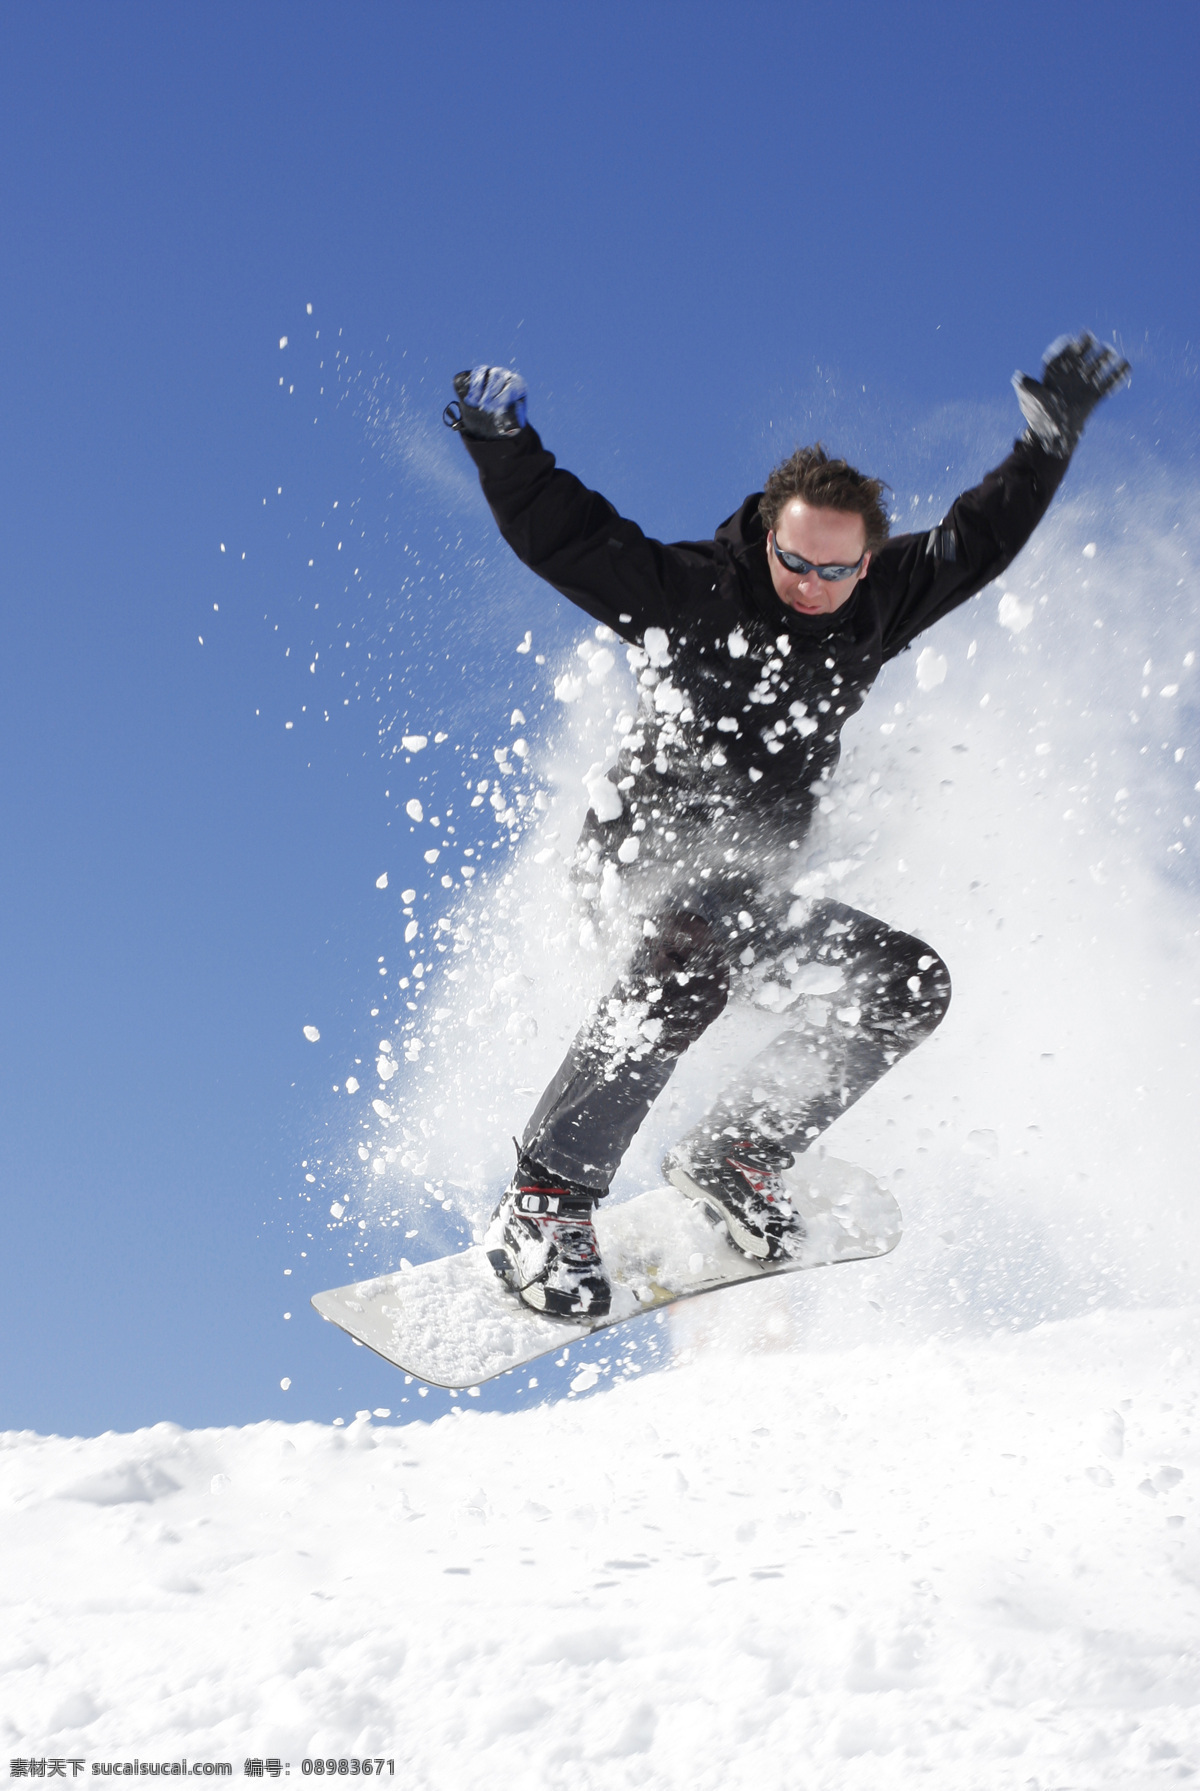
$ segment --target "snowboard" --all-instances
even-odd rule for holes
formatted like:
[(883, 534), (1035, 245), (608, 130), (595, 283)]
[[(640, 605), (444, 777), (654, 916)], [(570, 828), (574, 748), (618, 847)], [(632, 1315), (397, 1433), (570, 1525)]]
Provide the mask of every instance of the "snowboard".
[(754, 1264), (730, 1243), (724, 1225), (716, 1226), (702, 1208), (670, 1186), (655, 1188), (618, 1205), (600, 1204), (595, 1213), (597, 1240), (614, 1289), (610, 1313), (592, 1321), (549, 1318), (529, 1308), (495, 1275), (482, 1246), (313, 1295), (311, 1303), (320, 1314), (391, 1363), (430, 1385), (457, 1391), (477, 1385), (579, 1339), (635, 1317), (720, 1288), (812, 1268), (885, 1255), (896, 1247), (901, 1235), (901, 1215), (895, 1200), (868, 1171), (826, 1156), (803, 1162), (782, 1173), (789, 1197), (803, 1220), (807, 1237), (797, 1257), (767, 1265)]

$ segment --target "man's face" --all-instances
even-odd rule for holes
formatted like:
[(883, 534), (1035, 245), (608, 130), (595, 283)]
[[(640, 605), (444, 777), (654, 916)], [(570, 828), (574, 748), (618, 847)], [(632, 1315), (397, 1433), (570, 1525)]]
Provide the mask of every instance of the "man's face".
[[(784, 506), (768, 539), (768, 562), (773, 585), (781, 601), (802, 615), (832, 614), (848, 600), (870, 564), (870, 554), (864, 555), (866, 532), (864, 519), (857, 514), (811, 506), (795, 497)], [(820, 578), (815, 570), (800, 575), (787, 569), (779, 559), (775, 547), (817, 565), (853, 565), (861, 559), (862, 563), (851, 576), (832, 583)]]

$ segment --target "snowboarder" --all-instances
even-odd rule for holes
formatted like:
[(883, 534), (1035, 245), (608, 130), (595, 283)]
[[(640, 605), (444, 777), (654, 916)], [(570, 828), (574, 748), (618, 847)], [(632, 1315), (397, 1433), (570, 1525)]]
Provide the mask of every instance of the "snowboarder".
[(524, 564), (634, 649), (640, 704), (602, 796), (588, 812), (575, 861), (586, 887), (614, 877), (636, 884), (643, 937), (616, 986), (583, 1025), (525, 1127), (516, 1169), (484, 1240), (493, 1265), (530, 1307), (565, 1319), (605, 1315), (611, 1291), (591, 1220), (625, 1152), (681, 1057), (738, 993), (784, 1006), (800, 991), (836, 991), (835, 1004), (817, 1003), (740, 1073), (662, 1164), (669, 1182), (704, 1206), (746, 1256), (765, 1263), (791, 1255), (803, 1233), (779, 1173), (944, 1018), (951, 992), (947, 966), (926, 943), (834, 900), (794, 900), (795, 854), (839, 759), (841, 729), (862, 704), (883, 663), (1005, 571), (1047, 511), (1092, 408), (1130, 373), (1127, 361), (1086, 333), (1048, 348), (1041, 379), (1013, 376), (1026, 427), (1009, 456), (926, 533), (890, 537), (883, 485), (816, 446), (797, 449), (708, 541), (660, 544), (560, 467), (526, 419), (527, 387), (515, 371), (483, 365), (457, 376), (445, 421), (461, 432), (502, 535)]

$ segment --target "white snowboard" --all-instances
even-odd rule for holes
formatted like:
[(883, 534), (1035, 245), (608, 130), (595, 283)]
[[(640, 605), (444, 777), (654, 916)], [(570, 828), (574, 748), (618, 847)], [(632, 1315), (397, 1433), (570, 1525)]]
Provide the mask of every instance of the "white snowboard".
[(717, 1229), (698, 1206), (668, 1185), (618, 1205), (601, 1204), (594, 1217), (598, 1242), (614, 1288), (609, 1315), (587, 1323), (548, 1318), (529, 1309), (497, 1277), (480, 1247), (312, 1296), (315, 1310), (390, 1362), (431, 1385), (457, 1390), (478, 1384), (591, 1333), (701, 1293), (766, 1276), (883, 1255), (894, 1249), (901, 1235), (901, 1214), (892, 1196), (866, 1170), (826, 1157), (800, 1163), (784, 1173), (784, 1184), (806, 1227), (806, 1241), (797, 1259), (764, 1268), (754, 1265), (730, 1244), (724, 1227)]

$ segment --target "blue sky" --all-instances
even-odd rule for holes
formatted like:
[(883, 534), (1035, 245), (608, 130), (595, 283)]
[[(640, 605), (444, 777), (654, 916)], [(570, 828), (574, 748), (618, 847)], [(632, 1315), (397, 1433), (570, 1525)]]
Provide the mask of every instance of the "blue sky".
[[(898, 486), (932, 467), (944, 490), (984, 470), (929, 446), (929, 418), (963, 419), (996, 455), (1018, 423), (1006, 382), (1064, 328), (1116, 334), (1136, 365), (1134, 390), (1094, 426), (1110, 452), (1193, 454), (1197, 257), (1196, 11), (1123, 5), (540, 6), (12, 6), (0, 22), (0, 328), (4, 354), (0, 632), (0, 1228), (5, 1266), (0, 1425), (86, 1433), (168, 1418), (188, 1425), (336, 1414), (398, 1401), (398, 1379), (311, 1317), (307, 1292), (345, 1277), (342, 1242), (297, 1239), (295, 1203), (331, 1121), (331, 1087), (367, 1021), (377, 960), (395, 950), (400, 889), (430, 886), (389, 755), (399, 732), (446, 723), (460, 751), (498, 737), (519, 687), (495, 656), (528, 626), (566, 642), (572, 619), (494, 552), (487, 515), (436, 432), (451, 373), (478, 358), (517, 362), (531, 382), (531, 415), (561, 458), (660, 536), (707, 534), (801, 434), (818, 432)], [(315, 1015), (337, 1035), (338, 1060), (300, 1033)]]

